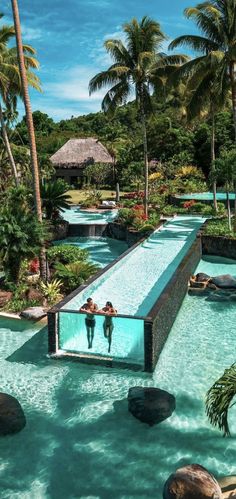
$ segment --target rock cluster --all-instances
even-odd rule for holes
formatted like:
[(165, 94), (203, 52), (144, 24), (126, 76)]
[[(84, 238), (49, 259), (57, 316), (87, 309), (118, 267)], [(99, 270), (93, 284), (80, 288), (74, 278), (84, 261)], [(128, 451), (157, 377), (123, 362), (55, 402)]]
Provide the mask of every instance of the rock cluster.
[(195, 276), (192, 276), (189, 283), (189, 294), (194, 295), (203, 296), (207, 296), (207, 301), (222, 302), (231, 301), (236, 303), (236, 279), (229, 274), (221, 275), (213, 277), (207, 275), (203, 273), (199, 273)]
[(176, 405), (174, 396), (163, 390), (157, 388), (143, 387), (137, 386), (129, 389), (128, 398), (128, 408), (131, 413), (138, 419), (142, 422), (149, 424), (151, 426), (159, 423), (170, 417), (175, 409)]

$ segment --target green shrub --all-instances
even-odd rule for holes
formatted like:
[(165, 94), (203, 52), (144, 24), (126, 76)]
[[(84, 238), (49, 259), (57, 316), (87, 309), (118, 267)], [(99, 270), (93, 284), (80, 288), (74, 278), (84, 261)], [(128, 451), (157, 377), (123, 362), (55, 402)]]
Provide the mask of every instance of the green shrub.
[(36, 306), (41, 305), (40, 301), (34, 300), (21, 299), (17, 297), (13, 297), (6, 305), (4, 308), (4, 309), (10, 311), (8, 312), (12, 312), (16, 313), (21, 311), (27, 308)]
[(76, 262), (79, 260), (84, 262), (88, 257), (89, 253), (86, 249), (82, 249), (78, 247), (72, 245), (66, 244), (57, 245), (50, 247), (47, 251), (47, 256), (49, 265), (54, 267), (57, 263), (68, 264)]
[(228, 220), (226, 218), (224, 219), (215, 219), (209, 220), (206, 225), (205, 223), (204, 230), (204, 234), (208, 235), (217, 236), (225, 236), (233, 238), (236, 238), (236, 232), (232, 231), (229, 230), (228, 224)]
[(136, 216), (136, 214), (134, 211), (134, 210), (127, 208), (123, 208), (119, 210), (118, 215), (117, 221), (127, 226), (131, 226), (133, 223)]
[(71, 292), (82, 284), (90, 277), (98, 271), (100, 267), (97, 265), (90, 262), (82, 261), (78, 261), (66, 265), (60, 264), (62, 263), (57, 263), (55, 269), (55, 277), (61, 281), (62, 281), (62, 286), (63, 290), (66, 294)]
[(140, 232), (144, 233), (153, 231), (155, 230), (155, 226), (150, 223), (148, 223), (144, 224), (140, 229), (139, 228)]

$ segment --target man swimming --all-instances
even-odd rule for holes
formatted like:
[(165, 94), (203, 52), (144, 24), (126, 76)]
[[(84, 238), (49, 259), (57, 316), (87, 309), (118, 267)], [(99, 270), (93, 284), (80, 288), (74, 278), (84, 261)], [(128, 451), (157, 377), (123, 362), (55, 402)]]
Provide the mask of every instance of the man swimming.
[(94, 313), (98, 311), (98, 307), (96, 303), (93, 302), (92, 298), (88, 298), (87, 301), (80, 309), (81, 312), (86, 312), (87, 316), (86, 314), (85, 322), (87, 334), (88, 344), (88, 348), (91, 350), (94, 337), (95, 324), (96, 324), (95, 320)]

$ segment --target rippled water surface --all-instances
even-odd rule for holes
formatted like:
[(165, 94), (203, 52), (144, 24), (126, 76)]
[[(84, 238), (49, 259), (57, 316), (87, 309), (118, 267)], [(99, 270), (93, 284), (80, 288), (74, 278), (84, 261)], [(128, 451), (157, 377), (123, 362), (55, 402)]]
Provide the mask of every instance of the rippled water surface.
[[(230, 422), (233, 438), (224, 440), (220, 433), (208, 424), (204, 411), (204, 399), (206, 391), (212, 384), (235, 359), (235, 305), (208, 302), (203, 298), (187, 296), (173, 327), (153, 377), (146, 374), (82, 365), (78, 363), (51, 360), (46, 357), (47, 341), (46, 330), (37, 328), (26, 322), (0, 319), (0, 364), (1, 390), (16, 396), (23, 406), (27, 419), (27, 425), (21, 433), (0, 439), (0, 497), (4, 499), (61, 499), (90, 498), (161, 499), (163, 483), (175, 468), (193, 462), (200, 463), (217, 475), (236, 474), (236, 407), (230, 411)], [(128, 412), (126, 399), (128, 388), (135, 385), (156, 386), (168, 390), (176, 396), (177, 405), (176, 412), (166, 422), (150, 428), (132, 417)], [(224, 273), (236, 274), (236, 263), (214, 258), (214, 262), (202, 261), (197, 269), (213, 275)]]

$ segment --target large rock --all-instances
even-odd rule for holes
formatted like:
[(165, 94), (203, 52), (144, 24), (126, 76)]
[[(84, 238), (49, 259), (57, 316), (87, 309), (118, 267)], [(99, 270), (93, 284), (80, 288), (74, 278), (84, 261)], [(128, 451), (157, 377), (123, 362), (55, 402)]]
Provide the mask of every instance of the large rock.
[(222, 275), (214, 277), (211, 278), (211, 282), (220, 288), (236, 288), (236, 279), (232, 276), (229, 274), (224, 274), (226, 275)]
[(0, 393), (0, 435), (5, 435), (18, 432), (22, 430), (26, 424), (26, 419), (23, 411), (20, 404), (17, 399), (12, 396), (5, 393)]
[(30, 308), (26, 309), (20, 313), (20, 316), (27, 319), (32, 320), (39, 320), (46, 316), (47, 312), (46, 311), (43, 307), (28, 307)]
[(13, 295), (13, 293), (12, 292), (4, 291), (0, 290), (0, 308), (5, 306), (11, 299)]
[(155, 424), (159, 423), (170, 417), (175, 409), (176, 405), (174, 396), (163, 390), (157, 388), (153, 388), (136, 386), (129, 389), (128, 398), (128, 408), (132, 415), (141, 421), (146, 423), (151, 426)]
[(36, 301), (40, 303), (43, 303), (44, 299), (44, 297), (41, 291), (37, 289), (33, 288), (29, 288), (26, 293), (26, 296), (27, 300), (32, 301)]
[(204, 273), (200, 273), (196, 274), (196, 281), (199, 282), (207, 282), (210, 278), (210, 276)]
[(197, 464), (192, 464), (179, 469), (173, 474), (169, 478), (165, 484), (163, 492), (163, 499), (222, 499), (222, 494), (221, 489), (215, 478), (204, 468)]

